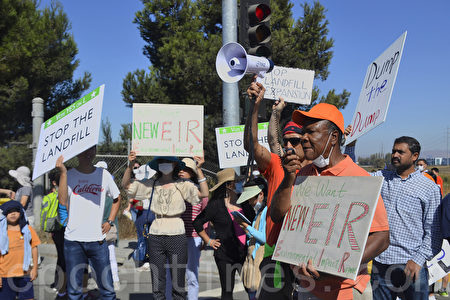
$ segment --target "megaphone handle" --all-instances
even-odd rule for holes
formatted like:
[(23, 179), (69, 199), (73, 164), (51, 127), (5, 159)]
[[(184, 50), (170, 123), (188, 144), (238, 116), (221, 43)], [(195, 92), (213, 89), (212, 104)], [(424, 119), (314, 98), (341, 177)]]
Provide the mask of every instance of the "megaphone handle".
[(256, 74), (259, 76), (256, 76), (255, 82), (263, 84), (265, 72), (264, 73), (261, 77), (261, 73)]

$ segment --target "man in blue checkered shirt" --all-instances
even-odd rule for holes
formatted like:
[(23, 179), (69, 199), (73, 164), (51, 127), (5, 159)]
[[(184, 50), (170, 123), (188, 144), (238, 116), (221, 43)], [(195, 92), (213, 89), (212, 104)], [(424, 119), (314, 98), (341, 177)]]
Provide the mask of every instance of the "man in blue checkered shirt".
[(395, 140), (392, 151), (391, 162), (395, 170), (383, 170), (370, 174), (384, 177), (381, 193), (387, 212), (390, 230), (390, 245), (385, 251), (375, 258), (373, 265), (371, 281), (373, 289), (373, 299), (393, 299), (397, 296), (403, 299), (428, 299), (428, 271), (424, 268), (426, 260), (430, 259), (440, 251), (442, 240), (440, 229), (440, 207), (441, 196), (439, 188), (435, 183), (415, 169), (415, 163), (420, 153), (420, 143), (412, 137), (403, 136)]

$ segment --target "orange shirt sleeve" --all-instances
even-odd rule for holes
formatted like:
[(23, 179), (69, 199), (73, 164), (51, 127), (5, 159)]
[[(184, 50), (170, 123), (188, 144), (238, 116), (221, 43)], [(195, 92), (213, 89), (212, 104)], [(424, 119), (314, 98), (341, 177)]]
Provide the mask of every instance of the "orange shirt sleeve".
[(31, 235), (31, 247), (33, 248), (41, 244), (41, 242), (35, 230), (30, 226), (29, 227)]
[(381, 196), (379, 196), (376, 209), (374, 215), (372, 222), (371, 227), (369, 232), (385, 231), (389, 230), (389, 226), (388, 222), (387, 213), (384, 204), (384, 202)]

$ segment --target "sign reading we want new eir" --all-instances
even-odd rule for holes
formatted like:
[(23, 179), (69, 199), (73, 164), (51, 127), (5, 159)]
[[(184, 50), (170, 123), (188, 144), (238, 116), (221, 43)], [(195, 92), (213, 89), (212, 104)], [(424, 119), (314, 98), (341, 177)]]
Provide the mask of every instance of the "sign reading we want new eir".
[(307, 177), (299, 176), (296, 181), (291, 198), (291, 208), (284, 218), (282, 227), (273, 256), (274, 260), (296, 265), (307, 262), (310, 258), (315, 268), (319, 271), (346, 278), (356, 279), (380, 192), (382, 183), (382, 177), (363, 176), (347, 177), (321, 176), (311, 176)]
[(150, 104), (140, 104), (134, 103), (133, 108), (132, 139), (132, 147), (136, 152), (137, 155), (150, 156), (203, 156), (203, 106), (199, 105)]

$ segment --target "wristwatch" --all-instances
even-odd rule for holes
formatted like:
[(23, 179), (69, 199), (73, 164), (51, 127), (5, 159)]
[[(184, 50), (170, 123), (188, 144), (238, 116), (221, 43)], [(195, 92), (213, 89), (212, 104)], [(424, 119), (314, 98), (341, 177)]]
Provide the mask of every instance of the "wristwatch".
[(107, 220), (107, 222), (108, 222), (110, 226), (114, 226), (114, 222), (110, 220)]

